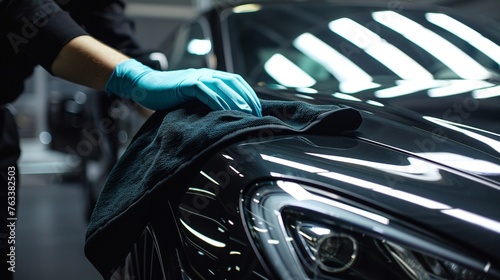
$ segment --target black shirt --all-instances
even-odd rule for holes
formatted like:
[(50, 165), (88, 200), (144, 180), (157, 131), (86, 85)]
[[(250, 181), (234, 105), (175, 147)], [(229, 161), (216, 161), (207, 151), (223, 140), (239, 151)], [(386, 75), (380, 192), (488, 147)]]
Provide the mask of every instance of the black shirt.
[(77, 36), (89, 34), (95, 38), (129, 55), (133, 55), (141, 50), (133, 33), (133, 23), (124, 14), (124, 2), (119, 0), (0, 0), (0, 105), (14, 101), (23, 90), (24, 80), (31, 75), (34, 66), (40, 65), (50, 72), (52, 63), (64, 45)]

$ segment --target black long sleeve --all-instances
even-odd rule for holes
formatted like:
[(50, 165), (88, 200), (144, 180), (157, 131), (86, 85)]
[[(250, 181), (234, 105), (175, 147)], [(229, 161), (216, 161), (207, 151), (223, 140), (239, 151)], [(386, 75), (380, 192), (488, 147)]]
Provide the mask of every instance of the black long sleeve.
[(60, 51), (69, 41), (78, 36), (88, 34), (116, 49), (132, 56), (140, 52), (141, 48), (134, 36), (133, 22), (124, 15), (124, 1), (118, 0), (0, 0), (0, 82), (2, 86), (0, 93), (0, 104), (5, 104), (14, 101), (23, 90), (24, 80), (30, 76), (35, 65), (40, 65), (51, 73), (51, 66)]
[(57, 55), (64, 45), (77, 36), (87, 34), (87, 32), (72, 19), (68, 13), (60, 7), (69, 0), (59, 0), (58, 2), (50, 0), (13, 0), (1, 7), (0, 14), (0, 31), (4, 42), (2, 52), (15, 56), (24, 55), (43, 67), (50, 72), (52, 63)]
[(125, 2), (117, 0), (88, 0), (86, 1), (81, 1), (82, 3), (78, 9), (72, 9), (70, 15), (79, 23), (84, 26), (85, 30), (95, 38), (112, 47), (130, 56), (135, 56), (137, 53), (143, 51), (135, 35), (134, 24), (132, 20), (124, 15)]

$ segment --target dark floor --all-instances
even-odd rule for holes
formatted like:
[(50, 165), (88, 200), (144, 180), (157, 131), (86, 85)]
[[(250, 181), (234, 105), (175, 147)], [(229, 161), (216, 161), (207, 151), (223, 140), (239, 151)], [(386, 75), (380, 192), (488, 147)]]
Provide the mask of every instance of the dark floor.
[(16, 231), (16, 244), (17, 256), (15, 280), (55, 280), (62, 279), (83, 280), (102, 279), (84, 255), (83, 250), (86, 227), (84, 212), (85, 211), (83, 190), (80, 184), (74, 183), (60, 183), (58, 179), (52, 175), (22, 175), (21, 184), (19, 191), (18, 225)]

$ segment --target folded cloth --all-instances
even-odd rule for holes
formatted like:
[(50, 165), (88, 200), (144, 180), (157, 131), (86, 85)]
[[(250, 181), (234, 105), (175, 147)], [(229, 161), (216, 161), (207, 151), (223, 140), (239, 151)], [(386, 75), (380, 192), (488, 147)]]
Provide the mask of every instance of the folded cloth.
[(132, 246), (145, 228), (151, 216), (151, 204), (159, 189), (186, 186), (205, 160), (219, 149), (232, 143), (254, 137), (260, 140), (265, 134), (267, 138), (282, 135), (294, 135), (303, 133), (325, 135), (336, 135), (357, 129), (361, 123), (361, 116), (359, 112), (349, 107), (330, 105), (316, 105), (295, 101), (270, 101), (262, 100), (262, 117), (258, 117), (239, 111), (213, 111), (200, 102), (194, 101), (168, 111), (158, 111), (149, 118), (135, 136), (133, 140), (111, 172), (96, 205), (90, 220), (86, 237), (85, 252), (87, 257), (105, 279), (109, 279), (116, 268), (122, 263)]

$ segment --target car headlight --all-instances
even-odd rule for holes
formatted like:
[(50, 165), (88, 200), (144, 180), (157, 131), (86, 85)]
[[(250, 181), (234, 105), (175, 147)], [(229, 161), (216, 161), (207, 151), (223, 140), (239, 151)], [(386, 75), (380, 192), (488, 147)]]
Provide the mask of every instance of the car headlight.
[(489, 261), (465, 252), (458, 247), (438, 240), (426, 232), (404, 224), (383, 214), (354, 203), (330, 193), (326, 193), (318, 189), (286, 181), (278, 181), (258, 185), (248, 191), (241, 201), (242, 217), (246, 221), (248, 234), (252, 237), (254, 247), (263, 263), (272, 274), (282, 279), (461, 279), (465, 280), (488, 279), (500, 277)]

